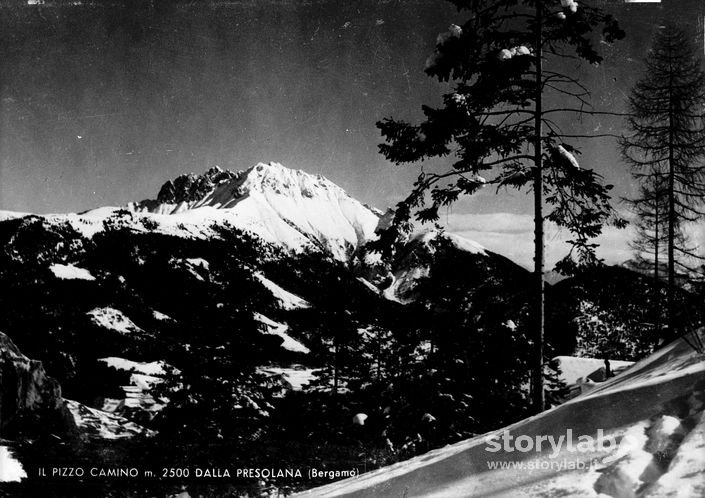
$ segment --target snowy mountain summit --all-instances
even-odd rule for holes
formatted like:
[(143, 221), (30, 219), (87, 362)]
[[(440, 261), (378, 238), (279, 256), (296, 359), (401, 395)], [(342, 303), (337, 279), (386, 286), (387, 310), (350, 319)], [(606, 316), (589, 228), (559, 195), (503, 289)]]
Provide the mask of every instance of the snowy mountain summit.
[[(67, 253), (60, 259), (75, 258), (76, 251), (89, 246), (97, 234), (121, 230), (133, 233), (153, 233), (185, 239), (210, 240), (220, 238), (224, 232), (234, 229), (253, 235), (265, 243), (295, 253), (311, 250), (318, 251), (340, 261), (350, 261), (355, 257), (378, 260), (361, 249), (366, 243), (377, 238), (377, 230), (387, 224), (389, 216), (356, 200), (340, 187), (322, 176), (288, 168), (278, 163), (258, 164), (243, 171), (235, 172), (214, 167), (201, 174), (189, 173), (163, 183), (156, 198), (126, 204), (118, 207), (101, 207), (78, 213), (35, 215), (24, 213), (0, 212), (0, 222), (17, 229), (31, 231), (34, 224), (57, 237), (67, 239), (61, 246), (35, 244), (38, 259), (53, 260), (56, 252)], [(475, 254), (485, 254), (477, 244), (454, 235), (444, 234), (441, 238), (450, 238), (457, 249)], [(55, 267), (56, 271), (70, 268)]]
[(254, 233), (266, 241), (296, 250), (311, 246), (326, 250), (339, 259), (346, 259), (358, 246), (374, 237), (381, 213), (364, 205), (347, 194), (343, 189), (321, 176), (287, 168), (278, 163), (260, 163), (244, 171), (234, 172), (215, 167), (200, 175), (183, 175), (163, 185), (156, 199), (127, 204), (131, 212), (175, 216), (186, 224), (199, 221), (211, 222), (226, 221), (238, 228)]

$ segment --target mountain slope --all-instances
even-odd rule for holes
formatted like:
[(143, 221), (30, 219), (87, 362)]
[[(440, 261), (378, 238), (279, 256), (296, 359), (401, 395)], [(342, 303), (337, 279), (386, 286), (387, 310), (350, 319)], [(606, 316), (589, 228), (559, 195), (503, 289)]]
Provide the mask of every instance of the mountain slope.
[[(705, 495), (705, 360), (682, 340), (670, 344), (589, 393), (548, 411), (495, 432), (473, 438), (373, 472), (299, 494), (303, 497), (334, 497), (413, 496), (436, 497), (593, 497), (600, 496), (653, 498), (671, 496), (693, 497)], [(598, 438), (599, 430), (619, 443), (601, 449), (597, 446), (570, 451), (565, 443), (558, 453), (546, 443), (540, 451), (520, 452), (518, 440), (514, 451), (489, 452), (490, 440), (507, 432), (515, 438), (526, 435), (526, 440), (537, 441), (536, 436), (566, 437), (571, 429), (576, 446), (582, 435)]]
[(200, 218), (227, 221), (236, 227), (254, 233), (266, 241), (280, 244), (290, 249), (299, 250), (310, 246), (322, 248), (330, 253), (337, 259), (344, 260), (361, 244), (373, 238), (381, 213), (366, 206), (351, 197), (341, 188), (319, 175), (315, 176), (302, 171), (289, 169), (277, 163), (261, 163), (243, 172), (235, 173), (214, 168), (200, 176), (184, 175), (163, 186), (157, 199), (127, 205), (131, 211), (174, 215), (185, 222)]
[(318, 250), (341, 261), (347, 261), (361, 244), (374, 238), (381, 212), (364, 205), (350, 196), (340, 187), (321, 176), (287, 168), (278, 163), (260, 164), (243, 171), (234, 172), (213, 168), (201, 175), (183, 175), (163, 185), (156, 199), (128, 203), (123, 207), (102, 207), (79, 213), (36, 215), (0, 211), (0, 223), (40, 224), (48, 231), (70, 232), (74, 239), (91, 239), (97, 234), (109, 229), (125, 228), (135, 232), (157, 233), (185, 238), (212, 239), (225, 230), (239, 229), (287, 251)]
[(395, 257), (391, 265), (390, 278), (390, 283), (384, 290), (384, 295), (389, 299), (403, 303), (409, 303), (415, 301), (418, 297), (418, 290), (419, 284), (430, 277), (431, 269), (435, 260), (451, 257), (455, 254), (475, 255), (488, 260), (496, 256), (477, 243), (454, 234), (442, 233), (435, 230), (427, 230), (415, 233)]

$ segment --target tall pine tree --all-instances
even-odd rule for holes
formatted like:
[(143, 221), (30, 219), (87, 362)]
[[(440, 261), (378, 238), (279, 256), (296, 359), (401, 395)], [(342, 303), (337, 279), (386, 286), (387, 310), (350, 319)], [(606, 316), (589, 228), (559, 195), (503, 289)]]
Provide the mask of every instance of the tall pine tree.
[(635, 238), (630, 245), (634, 251), (636, 264), (640, 268), (651, 267), (653, 277), (651, 287), (651, 312), (652, 322), (651, 326), (653, 337), (658, 339), (662, 325), (663, 308), (661, 295), (663, 286), (661, 281), (663, 261), (665, 260), (665, 252), (667, 245), (666, 220), (667, 202), (666, 185), (656, 172), (643, 173), (638, 196), (633, 199), (625, 199), (635, 216), (633, 226), (635, 230)]
[(670, 338), (677, 334), (680, 322), (676, 314), (676, 280), (679, 272), (690, 272), (688, 261), (697, 258), (689, 244), (684, 232), (684, 224), (699, 219), (705, 193), (705, 124), (703, 110), (705, 99), (705, 74), (695, 54), (693, 45), (686, 34), (672, 24), (666, 24), (658, 33), (647, 59), (645, 74), (633, 89), (629, 99), (630, 114), (628, 125), (633, 134), (621, 142), (623, 156), (631, 166), (633, 175), (640, 185), (639, 195), (631, 201), (637, 217), (637, 250), (643, 255), (651, 256), (655, 277), (659, 279), (660, 254), (665, 245), (667, 269), (667, 285), (666, 324)]
[[(558, 266), (563, 271), (573, 271), (577, 264), (594, 264), (598, 262), (591, 239), (599, 234), (613, 212), (609, 203), (608, 188), (594, 171), (580, 167), (574, 155), (576, 151), (552, 119), (557, 113), (583, 113), (589, 93), (579, 81), (561, 69), (566, 59), (577, 58), (597, 65), (602, 59), (594, 47), (595, 37), (591, 32), (601, 26), (603, 40), (611, 42), (624, 36), (616, 22), (600, 10), (572, 0), (451, 0), (460, 10), (469, 13), (469, 18), (462, 26), (454, 25), (438, 38), (435, 52), (427, 62), (426, 73), (442, 82), (454, 81), (453, 91), (445, 95), (441, 108), (422, 107), (426, 119), (418, 125), (386, 118), (377, 125), (388, 143), (380, 146), (381, 152), (394, 163), (411, 163), (434, 157), (454, 156), (455, 160), (445, 172), (420, 174), (409, 196), (397, 205), (394, 224), (380, 236), (380, 245), (390, 246), (405, 232), (411, 230), (413, 214), (421, 221), (438, 220), (438, 209), (487, 185), (534, 190), (535, 261), (534, 358), (532, 369), (533, 401), (537, 411), (544, 407), (543, 373), (544, 367), (544, 220), (569, 229), (573, 236), (570, 254)], [(572, 103), (555, 107), (545, 106), (544, 96), (548, 92)]]

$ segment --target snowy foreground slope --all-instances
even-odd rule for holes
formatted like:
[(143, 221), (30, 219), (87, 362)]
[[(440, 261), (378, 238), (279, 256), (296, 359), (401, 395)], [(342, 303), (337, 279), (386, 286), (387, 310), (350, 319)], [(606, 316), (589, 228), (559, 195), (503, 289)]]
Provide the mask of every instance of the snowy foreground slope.
[[(302, 493), (301, 497), (413, 497), (542, 497), (695, 498), (705, 496), (705, 357), (696, 353), (684, 340), (677, 340), (589, 393), (560, 406), (495, 432), (464, 441), (376, 471)], [(506, 434), (522, 438), (522, 444), (507, 446), (514, 451), (491, 452)], [(562, 448), (556, 449), (549, 443), (551, 435), (556, 446), (564, 436)], [(545, 436), (538, 452), (537, 436)], [(534, 447), (529, 451), (518, 451), (519, 447)], [(572, 436), (573, 445), (569, 449), (567, 441)], [(602, 433), (602, 445), (595, 442)], [(591, 444), (585, 436), (595, 438)]]

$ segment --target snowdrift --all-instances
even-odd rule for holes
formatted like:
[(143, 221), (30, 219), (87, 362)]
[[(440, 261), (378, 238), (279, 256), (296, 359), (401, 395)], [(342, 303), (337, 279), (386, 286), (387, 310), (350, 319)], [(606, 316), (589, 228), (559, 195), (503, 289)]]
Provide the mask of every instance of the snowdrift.
[[(693, 498), (705, 496), (705, 356), (697, 353), (682, 339), (674, 342), (588, 393), (543, 413), (492, 433), (470, 439), (391, 466), (299, 494), (306, 497), (509, 497), (576, 497)], [(502, 446), (499, 452), (491, 452), (507, 433), (517, 445)], [(578, 444), (588, 437), (603, 444)], [(547, 441), (560, 442), (564, 438), (559, 450)], [(702, 338), (705, 334), (702, 329), (698, 332)], [(530, 451), (517, 451), (529, 447)]]
[(0, 483), (7, 482), (18, 482), (27, 477), (27, 475), (20, 462), (16, 459), (11, 451), (8, 447), (0, 445)]

